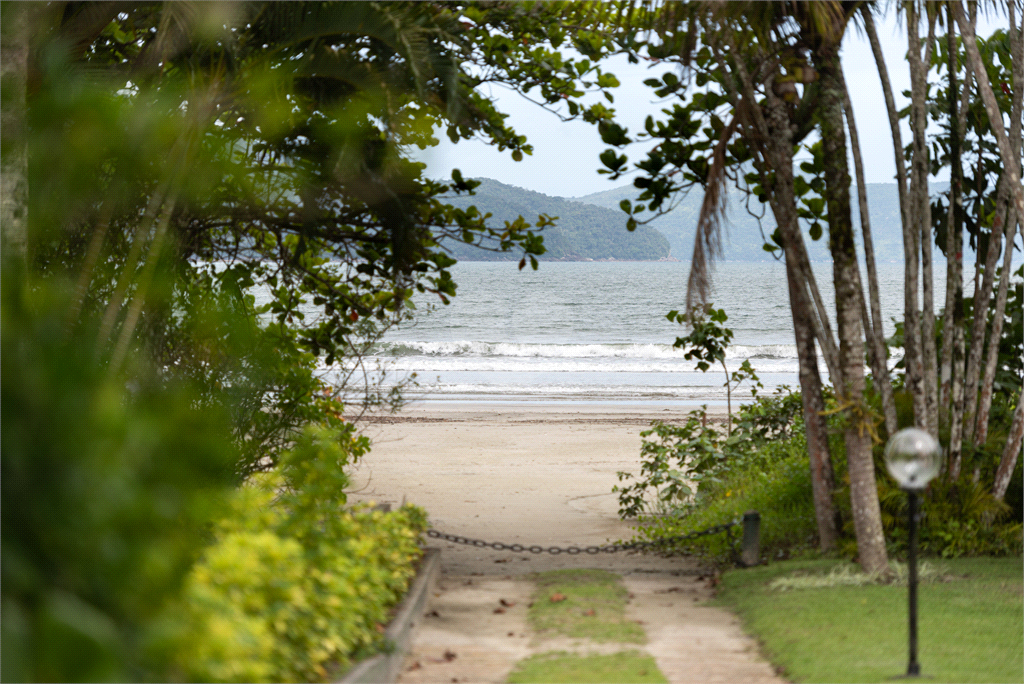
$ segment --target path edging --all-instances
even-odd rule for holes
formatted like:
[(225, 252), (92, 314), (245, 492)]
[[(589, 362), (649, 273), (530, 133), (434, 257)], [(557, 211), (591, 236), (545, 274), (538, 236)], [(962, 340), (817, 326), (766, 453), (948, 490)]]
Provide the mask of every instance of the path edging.
[(441, 549), (427, 547), (418, 572), (385, 633), (385, 641), (392, 645), (391, 653), (382, 653), (355, 664), (337, 684), (388, 684), (396, 681), (409, 648), (414, 627), (422, 613), (431, 589), (435, 583), (440, 567)]

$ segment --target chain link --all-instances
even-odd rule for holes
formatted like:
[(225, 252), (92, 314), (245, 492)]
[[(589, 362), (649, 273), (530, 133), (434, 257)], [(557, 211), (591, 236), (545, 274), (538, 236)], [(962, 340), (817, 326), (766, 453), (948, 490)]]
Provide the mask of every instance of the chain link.
[(732, 521), (699, 531), (651, 541), (638, 541), (597, 546), (542, 547), (538, 545), (526, 546), (519, 544), (507, 544), (500, 542), (490, 542), (444, 533), (434, 529), (428, 529), (426, 533), (428, 537), (439, 539), (453, 543), (482, 548), (489, 548), (499, 551), (510, 551), (516, 553), (529, 552), (535, 554), (548, 553), (554, 555), (565, 553), (571, 555), (584, 553), (594, 555), (602, 553), (614, 553), (622, 551), (631, 551), (657, 547), (719, 533), (726, 532), (732, 544), (731, 528), (740, 524), (740, 521)]

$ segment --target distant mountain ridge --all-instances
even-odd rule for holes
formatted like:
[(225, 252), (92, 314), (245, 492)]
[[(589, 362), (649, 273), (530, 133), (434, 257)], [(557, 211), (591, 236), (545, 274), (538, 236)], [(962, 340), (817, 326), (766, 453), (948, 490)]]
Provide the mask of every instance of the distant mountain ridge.
[[(474, 205), (482, 212), (491, 212), (490, 226), (498, 227), (521, 216), (530, 223), (541, 213), (559, 217), (555, 226), (543, 230), (546, 252), (542, 260), (690, 260), (703, 194), (697, 189), (684, 196), (674, 210), (631, 233), (625, 229), (626, 216), (618, 206), (625, 198), (635, 203), (641, 191), (630, 184), (576, 198), (556, 197), (510, 185), (489, 178), (481, 178), (475, 195), (446, 198), (451, 204), (463, 208)], [(764, 236), (769, 236), (777, 228), (770, 208), (750, 198), (750, 210), (765, 212), (759, 221), (746, 210), (748, 196), (736, 189), (730, 189), (726, 216), (723, 261), (768, 262), (774, 257), (763, 250)], [(876, 183), (866, 185), (876, 260), (881, 263), (903, 261), (903, 244), (898, 191), (895, 183)], [(446, 241), (446, 245), (459, 260), (473, 261), (519, 259), (517, 254), (485, 251), (456, 241)], [(811, 240), (804, 225), (805, 240), (811, 261), (831, 261), (827, 243), (827, 229), (818, 241)], [(862, 259), (863, 251), (856, 187), (851, 189), (851, 205), (855, 237)], [(948, 183), (931, 183), (932, 196), (948, 189)], [(933, 253), (937, 259), (942, 259), (941, 252), (936, 248)]]
[[(763, 250), (762, 229), (765, 236), (769, 236), (777, 227), (769, 207), (763, 206), (764, 213), (759, 230), (757, 219), (747, 213), (745, 206), (746, 197), (740, 190), (731, 189), (728, 200), (724, 261), (766, 261), (772, 259), (771, 255)], [(867, 188), (869, 212), (876, 262), (899, 262), (903, 260), (903, 244), (897, 185), (893, 183), (868, 183)], [(673, 211), (646, 224), (663, 233), (670, 241), (672, 257), (687, 261), (692, 255), (694, 237), (704, 193), (693, 191), (687, 195)], [(576, 202), (598, 205), (619, 211), (619, 205), (623, 198), (635, 202), (641, 191), (631, 185), (627, 185), (577, 198)], [(827, 261), (831, 260), (827, 243), (827, 229), (819, 241), (811, 241), (805, 225), (804, 234), (811, 261)], [(855, 187), (851, 189), (854, 230), (859, 252), (863, 256), (858, 202)], [(929, 187), (933, 196), (948, 189), (948, 183), (934, 183)], [(761, 211), (762, 205), (751, 197), (751, 209)], [(941, 252), (935, 251), (940, 258)]]
[[(450, 204), (465, 209), (472, 205), (482, 212), (493, 214), (488, 224), (497, 229), (521, 216), (530, 224), (542, 213), (558, 218), (555, 226), (542, 229), (546, 251), (541, 260), (656, 260), (669, 258), (670, 243), (657, 229), (642, 226), (632, 233), (625, 229), (625, 216), (617, 207), (610, 209), (599, 205), (550, 196), (482, 177), (474, 195), (445, 198)], [(443, 243), (458, 260), (468, 261), (520, 259), (518, 254), (487, 251), (449, 239)]]

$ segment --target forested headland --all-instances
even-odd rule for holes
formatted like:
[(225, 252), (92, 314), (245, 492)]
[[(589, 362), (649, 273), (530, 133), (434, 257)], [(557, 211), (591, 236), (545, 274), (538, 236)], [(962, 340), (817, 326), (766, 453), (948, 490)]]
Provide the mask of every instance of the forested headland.
[[(625, 229), (625, 217), (618, 208), (608, 208), (591, 203), (546, 195), (483, 177), (473, 196), (462, 195), (445, 198), (454, 206), (465, 209), (473, 205), (482, 213), (493, 214), (487, 221), (492, 227), (499, 228), (506, 222), (514, 222), (519, 216), (528, 217), (543, 214), (557, 218), (554, 224), (541, 230), (546, 250), (539, 260), (583, 261), (588, 260), (657, 260), (669, 257), (670, 242), (656, 228), (641, 226), (629, 233)], [(489, 251), (454, 239), (441, 243), (452, 250), (452, 255), (461, 261), (517, 260), (520, 256), (506, 251)]]

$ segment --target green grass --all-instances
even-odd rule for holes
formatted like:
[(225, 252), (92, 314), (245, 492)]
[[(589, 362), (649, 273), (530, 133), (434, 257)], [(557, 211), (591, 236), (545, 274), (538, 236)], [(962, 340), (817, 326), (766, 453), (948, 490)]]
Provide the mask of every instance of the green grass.
[[(541, 636), (553, 634), (604, 642), (644, 643), (647, 637), (641, 626), (624, 618), (628, 594), (618, 575), (600, 570), (559, 570), (537, 574), (534, 578), (536, 586), (528, 616), (529, 625)], [(567, 599), (557, 602), (551, 601), (551, 597), (561, 593)]]
[(528, 683), (537, 684), (576, 683), (599, 684), (651, 684), (667, 682), (651, 656), (635, 651), (624, 651), (613, 654), (583, 656), (561, 652), (549, 652), (532, 656), (519, 662), (507, 680), (511, 684)]
[[(907, 586), (872, 585), (790, 589), (783, 592), (768, 586), (774, 580), (784, 577), (828, 574), (844, 562), (820, 561), (787, 561), (761, 567), (727, 572), (723, 577), (717, 602), (739, 613), (748, 632), (760, 640), (768, 657), (795, 682), (884, 682), (906, 672), (907, 663)], [(918, 587), (919, 652), (922, 674), (937, 682), (1024, 682), (1024, 565), (1021, 558), (980, 558), (926, 561), (937, 569), (940, 579)]]

